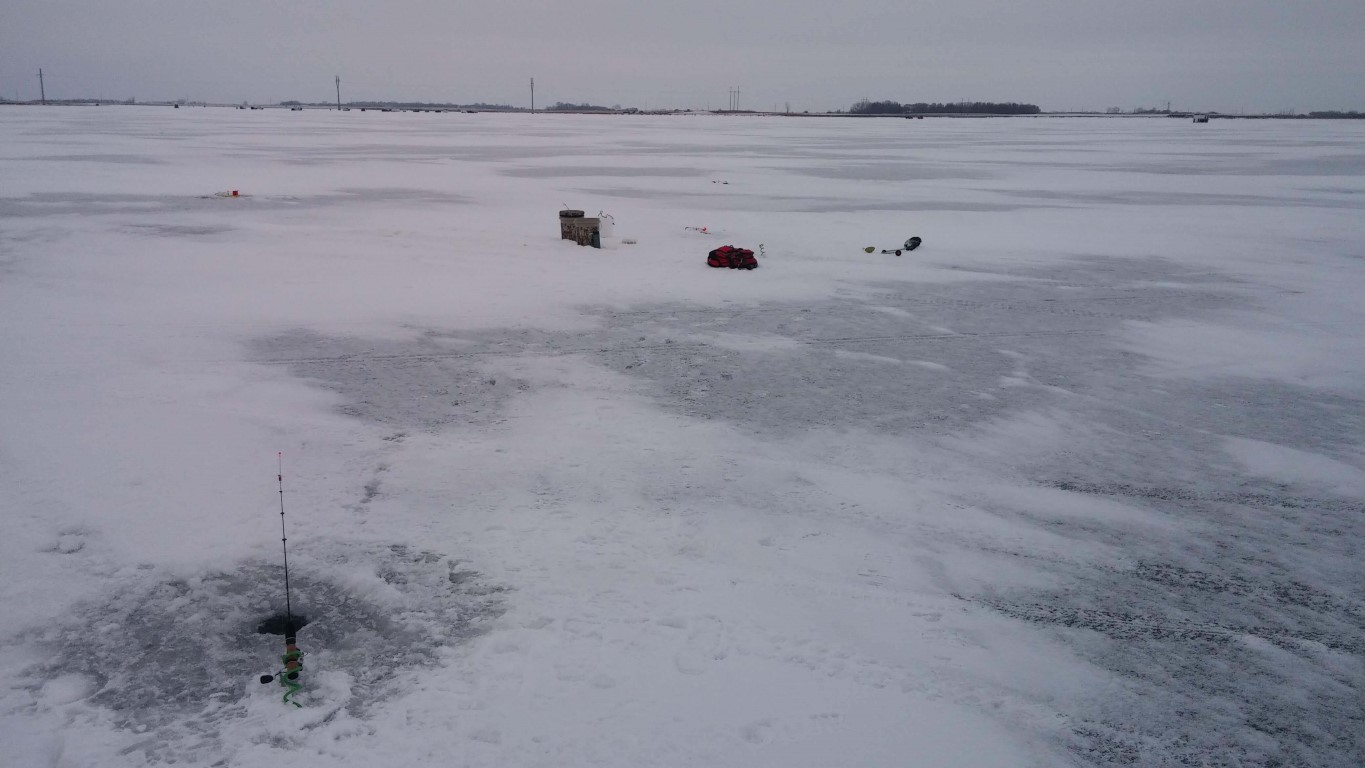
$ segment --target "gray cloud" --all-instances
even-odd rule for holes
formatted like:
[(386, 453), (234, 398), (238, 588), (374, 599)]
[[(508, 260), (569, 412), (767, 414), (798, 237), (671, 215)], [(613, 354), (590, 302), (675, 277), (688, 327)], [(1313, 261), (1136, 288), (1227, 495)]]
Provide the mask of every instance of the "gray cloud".
[(730, 87), (740, 86), (742, 106), (765, 109), (790, 103), (795, 110), (845, 108), (860, 97), (909, 101), (1020, 100), (1052, 109), (1154, 106), (1170, 101), (1178, 108), (1261, 111), (1365, 108), (1364, 2), (1329, 0), (1291, 4), (1261, 0), (1149, 0), (1139, 3), (1110, 0), (958, 0), (934, 5), (870, 0), (835, 3), (800, 0), (694, 0), (659, 3), (589, 0), (568, 4), (523, 0), (470, 4), (415, 0), (379, 3), (338, 0), (171, 2), (164, 0), (8, 0), (0, 27), (0, 96), (36, 98), (38, 67), (45, 68), (49, 96), (235, 101), (326, 100), (333, 96), (333, 75), (342, 75), (344, 98), (527, 103), (529, 77), (537, 77), (538, 102), (567, 101), (657, 107), (723, 107)]

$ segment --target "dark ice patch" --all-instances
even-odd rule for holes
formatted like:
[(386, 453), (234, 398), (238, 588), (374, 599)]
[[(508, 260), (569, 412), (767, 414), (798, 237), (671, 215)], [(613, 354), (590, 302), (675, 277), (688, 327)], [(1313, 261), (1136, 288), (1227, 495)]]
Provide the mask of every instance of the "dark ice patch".
[(632, 178), (681, 178), (702, 176), (704, 172), (700, 169), (689, 167), (621, 167), (585, 166), (538, 166), (502, 170), (501, 174), (512, 177), (535, 178), (615, 177)]
[[(526, 381), (491, 372), (487, 360), (512, 351), (527, 351), (524, 341), (508, 348), (517, 339), (515, 334), (475, 334), (470, 343), (455, 347), (440, 333), (426, 333), (407, 340), (391, 340), (325, 336), (309, 331), (298, 331), (254, 340), (248, 345), (256, 362), (286, 366), (296, 375), (344, 396), (343, 414), (398, 429), (438, 430), (442, 428), (486, 424), (499, 418), (510, 399), (531, 387)], [(366, 487), (366, 502), (378, 495), (379, 482)]]
[[(50, 660), (26, 671), (35, 696), (48, 678), (75, 673), (92, 682), (95, 691), (86, 702), (107, 709), (117, 727), (148, 735), (136, 746), (152, 762), (175, 762), (191, 742), (196, 749), (215, 742), (221, 722), (246, 716), (244, 695), (260, 674), (276, 672), (282, 647), (278, 637), (259, 634), (262, 616), (271, 609), (283, 610), (283, 567), (248, 561), (231, 571), (206, 573), (193, 579), (160, 578), (150, 569), (145, 580), (122, 585), (100, 599), (77, 606), (68, 617), (26, 637), (43, 649)], [(353, 681), (351, 701), (327, 703), (359, 716), (397, 692), (394, 678), (403, 672), (439, 664), (441, 650), (483, 632), (489, 620), (501, 613), (504, 590), (445, 554), (396, 545), (369, 548), (301, 546), (290, 572), (294, 608), (309, 621), (296, 633), (311, 670), (345, 670)], [(399, 592), (402, 598), (388, 602), (354, 590), (353, 574), (368, 571)]]
[(823, 165), (795, 167), (781, 167), (773, 169), (805, 176), (825, 179), (863, 181), (907, 181), (961, 179), (995, 179), (997, 174), (984, 170), (959, 164), (953, 165), (923, 162), (870, 162), (842, 162)]
[[(1069, 748), (1095, 765), (1356, 765), (1359, 755), (1360, 697), (1365, 688), (1365, 604), (1360, 599), (1365, 583), (1359, 564), (1358, 544), (1365, 539), (1365, 505), (1360, 498), (1315, 494), (1246, 477), (1216, 463), (1216, 446), (1202, 453), (1190, 434), (1168, 434), (1171, 443), (1188, 443), (1186, 451), (1169, 448), (1164, 466), (1158, 453), (1140, 445), (1085, 468), (1086, 475), (1132, 476), (1137, 482), (1054, 480), (1044, 484), (1079, 495), (1108, 497), (1161, 514), (1183, 532), (1174, 536), (1162, 530), (1097, 530), (1066, 524), (1066, 537), (1101, 542), (1134, 559), (1130, 564), (1083, 564), (1059, 559), (1034, 561), (1031, 565), (1059, 587), (1027, 590), (999, 585), (971, 599), (1001, 614), (1042, 628), (1082, 657), (1115, 674), (1131, 695), (1109, 697), (1085, 710), (1071, 713)], [(1153, 482), (1163, 467), (1169, 476), (1188, 478), (1189, 485)], [(1126, 461), (1122, 471), (1104, 464)], [(996, 514), (1016, 517), (1003, 507)]]
[(1168, 206), (1187, 207), (1192, 206), (1274, 208), (1307, 207), (1311, 208), (1354, 209), (1365, 208), (1365, 201), (1345, 200), (1320, 196), (1288, 195), (1261, 195), (1165, 191), (1155, 192), (1135, 190), (1088, 190), (1071, 192), (1031, 189), (1018, 190), (990, 191), (1007, 197), (1072, 205), (1083, 207), (1109, 209), (1126, 206)]
[[(1124, 263), (1078, 260), (1064, 268), (1018, 271), (1018, 280), (976, 281), (951, 285), (898, 283), (868, 297), (799, 304), (776, 302), (720, 308), (677, 305), (603, 314), (613, 340), (593, 354), (605, 366), (651, 382), (662, 406), (703, 420), (722, 420), (771, 434), (790, 434), (818, 427), (894, 434), (955, 432), (1008, 413), (1050, 406), (1066, 393), (1129, 374), (1137, 358), (1113, 349), (1109, 334), (1126, 321), (1203, 314), (1227, 300), (1201, 277), (1185, 278), (1183, 270), (1159, 261)], [(1157, 268), (1186, 288), (1156, 287), (1145, 283)], [(752, 340), (747, 347), (726, 339)]]
[(874, 211), (950, 211), (1003, 212), (1048, 206), (1022, 202), (989, 202), (934, 199), (907, 199), (903, 197), (881, 200), (860, 200), (837, 197), (779, 195), (766, 191), (750, 193), (727, 192), (722, 196), (715, 193), (680, 192), (640, 187), (585, 187), (574, 191), (589, 195), (599, 195), (617, 198), (663, 200), (693, 209), (713, 211), (718, 202), (727, 210), (771, 212), (797, 212), (808, 213)]
[[(389, 204), (459, 205), (470, 202), (466, 196), (420, 189), (381, 187), (377, 188), (349, 188), (330, 193), (307, 196), (272, 195), (269, 190), (241, 190), (242, 195), (237, 197), (223, 196), (211, 188), (198, 195), (61, 193), (33, 193), (23, 197), (0, 197), (0, 218), (29, 218), (46, 216), (79, 215), (85, 216), (143, 214), (185, 214), (189, 212), (216, 215), (231, 213), (313, 209), (356, 205)], [(163, 234), (207, 234), (198, 232), (177, 233), (173, 227), (163, 227)]]
[(87, 154), (52, 155), (36, 157), (32, 159), (38, 161), (47, 161), (116, 164), (156, 165), (166, 164), (166, 161), (153, 157), (144, 155), (118, 154), (107, 153), (101, 154), (93, 153)]
[(159, 224), (133, 224), (128, 227), (135, 232), (173, 238), (188, 237), (197, 237), (208, 236), (230, 231), (231, 227), (216, 225), (181, 225)]

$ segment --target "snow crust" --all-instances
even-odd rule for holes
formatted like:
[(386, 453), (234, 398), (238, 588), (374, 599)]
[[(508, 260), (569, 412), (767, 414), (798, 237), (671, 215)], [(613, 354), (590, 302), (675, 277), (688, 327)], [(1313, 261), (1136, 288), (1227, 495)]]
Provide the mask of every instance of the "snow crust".
[[(0, 113), (0, 591), (0, 763), (29, 766), (539, 766), (760, 766), (1359, 765), (1365, 762), (1365, 569), (1365, 346), (1365, 128), (1346, 121), (852, 120), (5, 107)], [(308, 683), (296, 711), (256, 677), (277, 671), (280, 643), (254, 626), (283, 607), (276, 452), (282, 452), (290, 565)], [(559, 240), (557, 210), (611, 213), (615, 229), (599, 251)], [(727, 242), (765, 253), (754, 272), (707, 269), (706, 251)], [(862, 251), (895, 247), (915, 234), (925, 245), (899, 257)]]

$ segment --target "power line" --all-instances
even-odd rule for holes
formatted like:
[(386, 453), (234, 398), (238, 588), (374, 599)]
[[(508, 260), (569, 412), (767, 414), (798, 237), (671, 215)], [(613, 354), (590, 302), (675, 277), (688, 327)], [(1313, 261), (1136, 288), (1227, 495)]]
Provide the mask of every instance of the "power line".
[(737, 85), (729, 90), (729, 98), (730, 96), (729, 107), (729, 111), (738, 111), (740, 102), (739, 98), (740, 96), (740, 88)]

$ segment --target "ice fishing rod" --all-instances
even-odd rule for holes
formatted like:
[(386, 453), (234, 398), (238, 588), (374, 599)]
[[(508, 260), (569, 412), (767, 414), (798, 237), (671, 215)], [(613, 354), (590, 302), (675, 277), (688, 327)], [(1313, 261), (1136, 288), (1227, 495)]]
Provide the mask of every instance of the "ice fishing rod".
[(292, 637), (294, 633), (292, 614), (291, 595), (287, 554), (287, 538), (285, 530), (285, 520), (284, 493), (282, 479), (282, 452), (277, 452), (278, 468), (277, 480), (279, 485), (279, 491), (283, 558), (286, 601), (286, 622), (285, 631), (286, 637)]
[(279, 486), (281, 527), (286, 599), (286, 622), (283, 628), (285, 651), (281, 656), (282, 669), (274, 675), (262, 675), (259, 682), (266, 684), (276, 680), (286, 691), (283, 695), (283, 701), (298, 707), (303, 706), (292, 699), (303, 687), (300, 677), (303, 667), (302, 662), (303, 652), (298, 648), (295, 635), (296, 629), (292, 615), (292, 605), (287, 556), (287, 537), (285, 525), (284, 495), (282, 477), (282, 452), (277, 452), (278, 468), (277, 479)]

